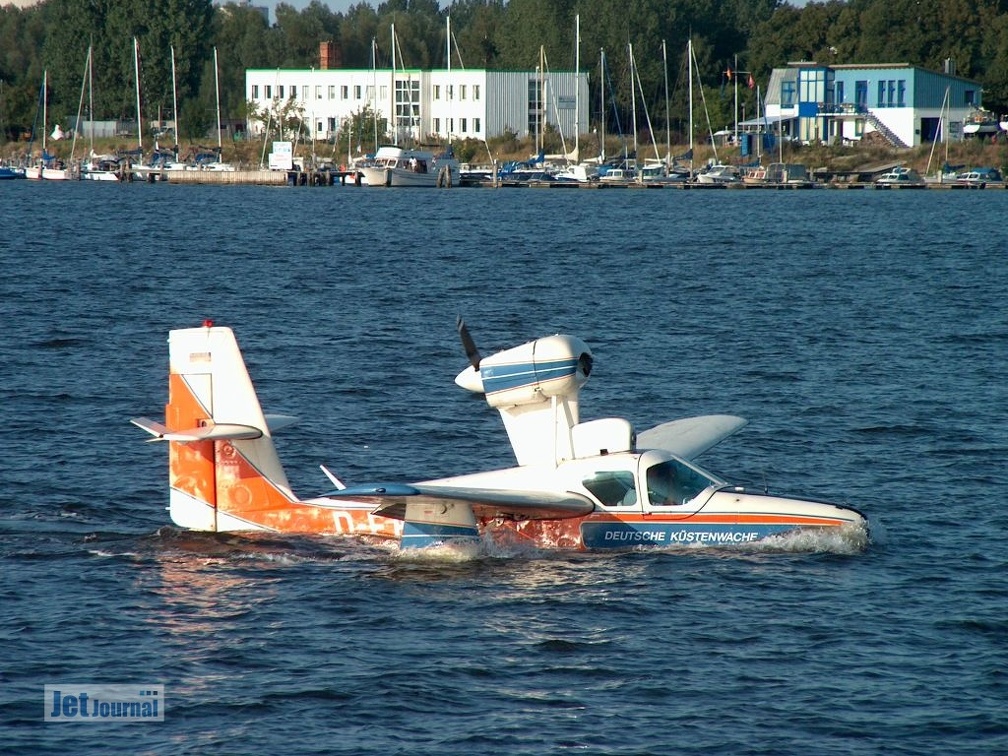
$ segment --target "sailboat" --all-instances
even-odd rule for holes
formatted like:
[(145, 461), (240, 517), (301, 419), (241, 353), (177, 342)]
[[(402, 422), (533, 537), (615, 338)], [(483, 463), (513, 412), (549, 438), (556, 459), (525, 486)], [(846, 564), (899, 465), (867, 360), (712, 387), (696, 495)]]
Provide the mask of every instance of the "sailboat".
[(39, 162), (34, 165), (25, 168), (25, 178), (36, 180), (66, 180), (76, 177), (72, 166), (68, 168), (57, 162), (54, 156), (47, 154), (47, 114), (48, 86), (47, 71), (45, 69), (40, 94), (40, 105), (42, 113), (42, 154)]
[[(88, 159), (81, 165), (80, 176), (81, 180), (108, 181), (116, 182), (120, 180), (120, 169), (118, 157), (111, 155), (97, 155), (94, 150), (94, 116), (93, 93), (93, 51), (89, 45), (85, 71), (85, 82), (88, 88), (89, 104), (89, 141), (90, 147)], [(77, 131), (80, 127), (80, 115), (83, 103), (83, 85), (82, 87), (81, 106), (78, 113)]]
[(200, 163), (199, 167), (204, 170), (223, 171), (236, 171), (235, 167), (229, 163), (223, 162), (222, 157), (221, 120), (218, 52), (217, 47), (214, 47), (215, 84), (216, 106), (216, 115), (217, 153), (216, 160), (205, 163)]
[[(666, 42), (662, 40), (662, 54), (664, 73), (666, 150), (664, 159), (659, 158), (646, 160), (638, 174), (638, 181), (643, 184), (651, 185), (682, 184), (690, 178), (690, 171), (684, 167), (675, 164), (671, 152), (671, 124), (668, 87), (668, 71)], [(650, 127), (650, 118), (648, 118), (649, 130), (652, 134), (652, 140), (654, 144), (653, 131)], [(640, 88), (641, 84), (638, 72), (637, 83)], [(643, 98), (643, 89), (640, 90)], [(657, 146), (654, 147), (657, 155)]]
[[(708, 130), (711, 137), (710, 143), (714, 152), (714, 159), (702, 170), (694, 174), (694, 180), (701, 185), (724, 185), (741, 183), (741, 175), (735, 166), (721, 163), (718, 158), (716, 143), (713, 138), (713, 134), (702, 86), (700, 92), (704, 106)], [(693, 117), (692, 72), (695, 66), (699, 75), (699, 69), (690, 39), (688, 43), (688, 51), (690, 70), (690, 152), (692, 156), (693, 146)], [(692, 158), (691, 156), (691, 173), (692, 171)]]

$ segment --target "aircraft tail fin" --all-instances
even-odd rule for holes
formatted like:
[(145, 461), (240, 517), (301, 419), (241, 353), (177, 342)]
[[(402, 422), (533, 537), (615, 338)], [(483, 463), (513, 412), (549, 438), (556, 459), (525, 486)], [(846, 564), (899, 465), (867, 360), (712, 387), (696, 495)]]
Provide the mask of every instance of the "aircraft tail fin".
[[(169, 395), (164, 424), (143, 417), (130, 421), (153, 436), (153, 440), (169, 442), (170, 515), (177, 525), (190, 529), (214, 531), (268, 529), (271, 518), (297, 502), (272, 442), (270, 421), (264, 416), (232, 329), (206, 323), (204, 327), (171, 331), (169, 337)], [(289, 424), (291, 417), (276, 417), (273, 426)]]

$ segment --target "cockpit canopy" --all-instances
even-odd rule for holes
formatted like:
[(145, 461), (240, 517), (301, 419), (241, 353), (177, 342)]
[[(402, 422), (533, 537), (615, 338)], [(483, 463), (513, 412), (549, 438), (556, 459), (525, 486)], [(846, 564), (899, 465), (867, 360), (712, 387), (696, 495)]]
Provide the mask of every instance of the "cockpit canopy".
[(689, 503), (710, 487), (721, 488), (725, 482), (678, 458), (658, 451), (649, 451), (642, 454), (625, 454), (613, 455), (606, 458), (606, 469), (595, 469), (581, 478), (581, 485), (606, 507), (656, 507), (679, 506)]

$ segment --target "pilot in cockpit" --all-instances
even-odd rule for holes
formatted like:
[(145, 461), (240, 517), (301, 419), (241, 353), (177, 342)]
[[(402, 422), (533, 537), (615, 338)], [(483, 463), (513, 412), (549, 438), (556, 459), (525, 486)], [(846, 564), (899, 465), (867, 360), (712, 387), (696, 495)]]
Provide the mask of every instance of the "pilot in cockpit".
[(683, 504), (683, 496), (679, 480), (677, 465), (668, 462), (655, 465), (647, 470), (647, 484), (649, 500), (652, 506), (674, 506)]

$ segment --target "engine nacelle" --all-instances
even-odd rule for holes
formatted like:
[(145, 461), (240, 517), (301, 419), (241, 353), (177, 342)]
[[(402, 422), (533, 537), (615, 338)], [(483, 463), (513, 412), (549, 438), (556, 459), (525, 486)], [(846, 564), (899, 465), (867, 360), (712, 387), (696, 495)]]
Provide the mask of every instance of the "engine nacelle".
[(479, 370), (469, 367), (457, 376), (456, 384), (475, 393), (484, 393), (489, 405), (498, 409), (537, 404), (547, 401), (552, 397), (576, 401), (579, 391), (590, 375), (593, 360), (591, 352), (587, 345), (579, 339), (568, 335), (556, 335), (546, 337), (500, 352), (481, 360)]

